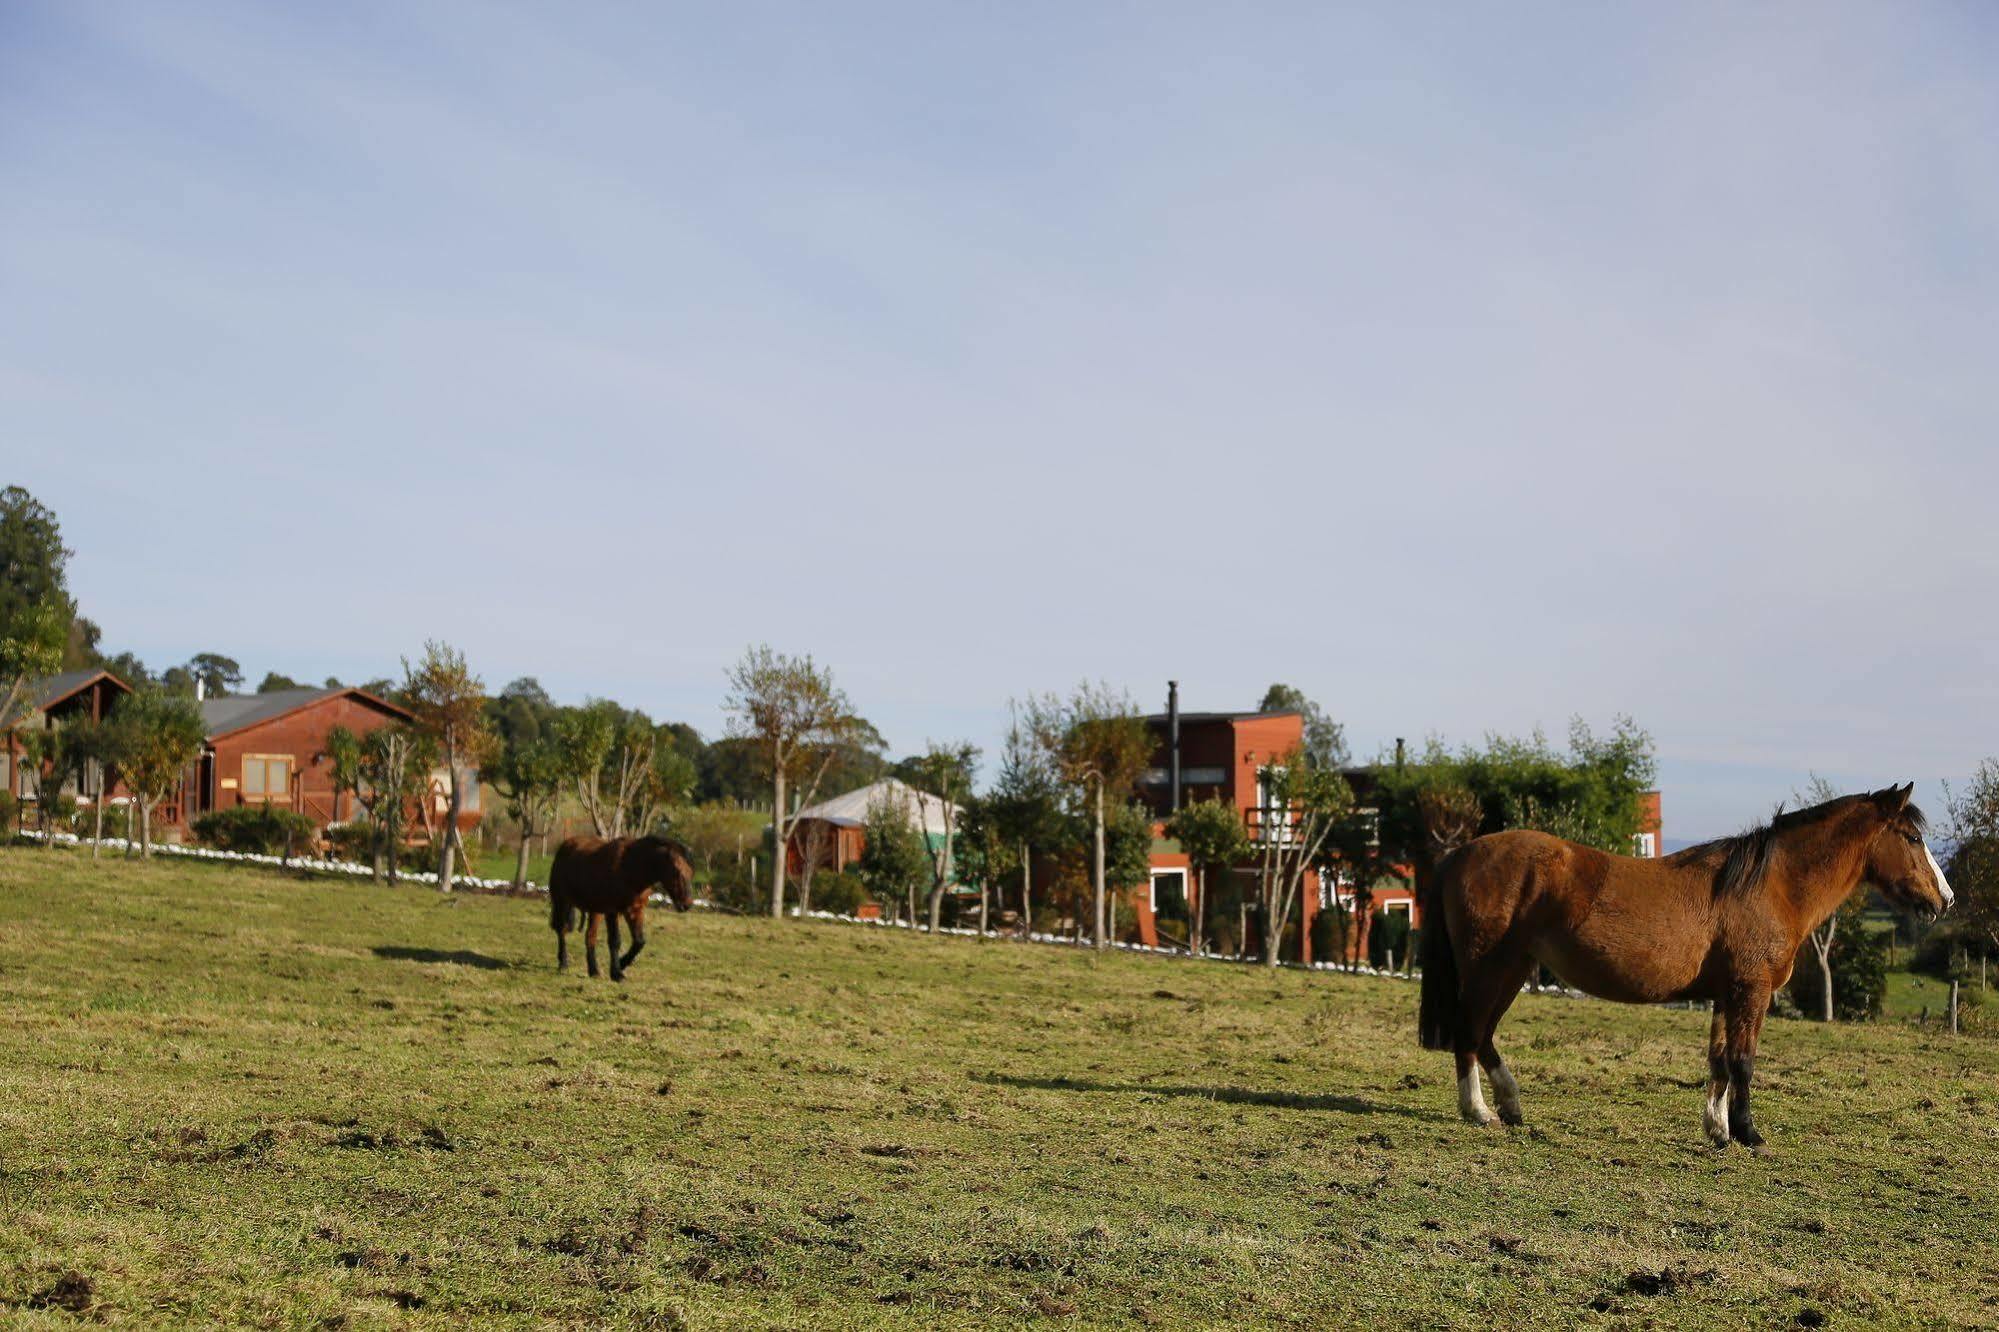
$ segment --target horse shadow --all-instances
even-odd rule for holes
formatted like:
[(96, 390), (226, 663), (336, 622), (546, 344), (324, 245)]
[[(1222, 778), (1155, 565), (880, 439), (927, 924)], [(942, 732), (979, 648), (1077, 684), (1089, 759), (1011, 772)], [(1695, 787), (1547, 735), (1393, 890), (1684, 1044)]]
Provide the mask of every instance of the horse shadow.
[(502, 959), (468, 950), (446, 950), (390, 945), (378, 945), (371, 950), (378, 958), (422, 963), (462, 965), (484, 970), (498, 970), (511, 969), (515, 964)]
[(988, 1073), (974, 1079), (987, 1084), (1037, 1090), (1162, 1096), (1205, 1100), (1219, 1103), (1333, 1112), (1364, 1117), (1384, 1115), (1440, 1122), (1451, 1118), (1440, 1113), (1375, 1102), (1355, 1095), (1272, 1091), (1228, 1085), (1212, 1086), (1106, 1082), (1060, 1076), (1030, 1077)]

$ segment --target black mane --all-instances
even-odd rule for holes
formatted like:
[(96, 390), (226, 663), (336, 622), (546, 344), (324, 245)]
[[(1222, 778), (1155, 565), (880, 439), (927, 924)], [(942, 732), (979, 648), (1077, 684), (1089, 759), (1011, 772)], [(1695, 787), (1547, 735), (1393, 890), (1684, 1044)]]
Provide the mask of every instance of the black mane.
[[(1758, 886), (1767, 871), (1772, 844), (1779, 833), (1829, 818), (1873, 797), (1861, 794), (1838, 797), (1820, 804), (1786, 812), (1780, 804), (1769, 821), (1734, 836), (1717, 839), (1682, 850), (1674, 858), (1689, 861), (1719, 859), (1720, 865), (1715, 878), (1716, 896), (1747, 894)], [(1921, 809), (1912, 803), (1903, 807), (1899, 817), (1908, 821), (1919, 834), (1927, 829), (1927, 820)]]

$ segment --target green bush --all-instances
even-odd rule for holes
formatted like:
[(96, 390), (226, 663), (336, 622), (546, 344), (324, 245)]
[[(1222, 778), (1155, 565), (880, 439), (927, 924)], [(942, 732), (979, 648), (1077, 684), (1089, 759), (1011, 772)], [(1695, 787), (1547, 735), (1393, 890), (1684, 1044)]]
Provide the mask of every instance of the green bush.
[[(1832, 958), (1834, 1014), (1841, 1021), (1863, 1020), (1880, 1015), (1886, 988), (1888, 936), (1870, 929), (1858, 913), (1841, 916), (1836, 927)], [(1823, 1014), (1823, 976), (1814, 947), (1807, 941), (1800, 950), (1788, 988), (1789, 997), (1802, 1013), (1816, 1019)]]
[(19, 811), (19, 802), (11, 791), (0, 790), (0, 836), (14, 832)]
[(53, 832), (69, 832), (73, 830), (79, 807), (76, 797), (65, 792), (46, 801), (39, 815), (41, 828)]
[(1400, 967), (1407, 958), (1411, 932), (1408, 912), (1378, 910), (1373, 913), (1368, 942), (1369, 963), (1376, 968), (1385, 968), (1388, 963), (1388, 954), (1392, 949), (1396, 965)]
[(265, 855), (303, 854), (309, 851), (316, 837), (317, 827), (311, 819), (300, 813), (268, 805), (243, 805), (204, 814), (193, 821), (192, 830), (200, 844), (223, 850)]
[(332, 856), (336, 859), (365, 863), (372, 862), (374, 830), (367, 822), (352, 822), (327, 827), (325, 836), (330, 845)]
[(1315, 963), (1338, 962), (1344, 960), (1347, 936), (1347, 912), (1345, 908), (1335, 906), (1322, 909), (1315, 913), (1311, 926), (1311, 940), (1312, 958)]
[(854, 915), (868, 899), (867, 887), (856, 874), (843, 871), (821, 870), (813, 876), (811, 904), (814, 911), (825, 911), (843, 915)]

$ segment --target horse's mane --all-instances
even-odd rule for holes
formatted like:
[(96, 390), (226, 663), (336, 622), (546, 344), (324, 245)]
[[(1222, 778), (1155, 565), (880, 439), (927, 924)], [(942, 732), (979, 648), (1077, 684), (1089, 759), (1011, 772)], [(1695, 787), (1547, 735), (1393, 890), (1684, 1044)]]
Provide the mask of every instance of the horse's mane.
[[(1778, 834), (1833, 817), (1872, 797), (1861, 794), (1838, 797), (1820, 804), (1785, 812), (1781, 802), (1769, 821), (1730, 837), (1720, 838), (1688, 848), (1676, 854), (1674, 859), (1690, 863), (1712, 860), (1721, 862), (1715, 878), (1716, 896), (1748, 894), (1760, 884), (1768, 868), (1772, 847)], [(1919, 834), (1927, 828), (1926, 817), (1917, 805), (1905, 805), (1899, 817), (1908, 820)]]

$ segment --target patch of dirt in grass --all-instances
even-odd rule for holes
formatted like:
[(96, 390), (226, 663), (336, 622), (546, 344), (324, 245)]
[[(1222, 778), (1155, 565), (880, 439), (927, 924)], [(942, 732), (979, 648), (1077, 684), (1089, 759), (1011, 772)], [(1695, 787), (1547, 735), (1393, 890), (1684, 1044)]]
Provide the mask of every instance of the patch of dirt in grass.
[(71, 1270), (58, 1274), (51, 1283), (31, 1295), (26, 1302), (26, 1307), (33, 1310), (54, 1309), (74, 1314), (82, 1314), (90, 1311), (96, 1303), (96, 1290), (94, 1281), (85, 1274)]

